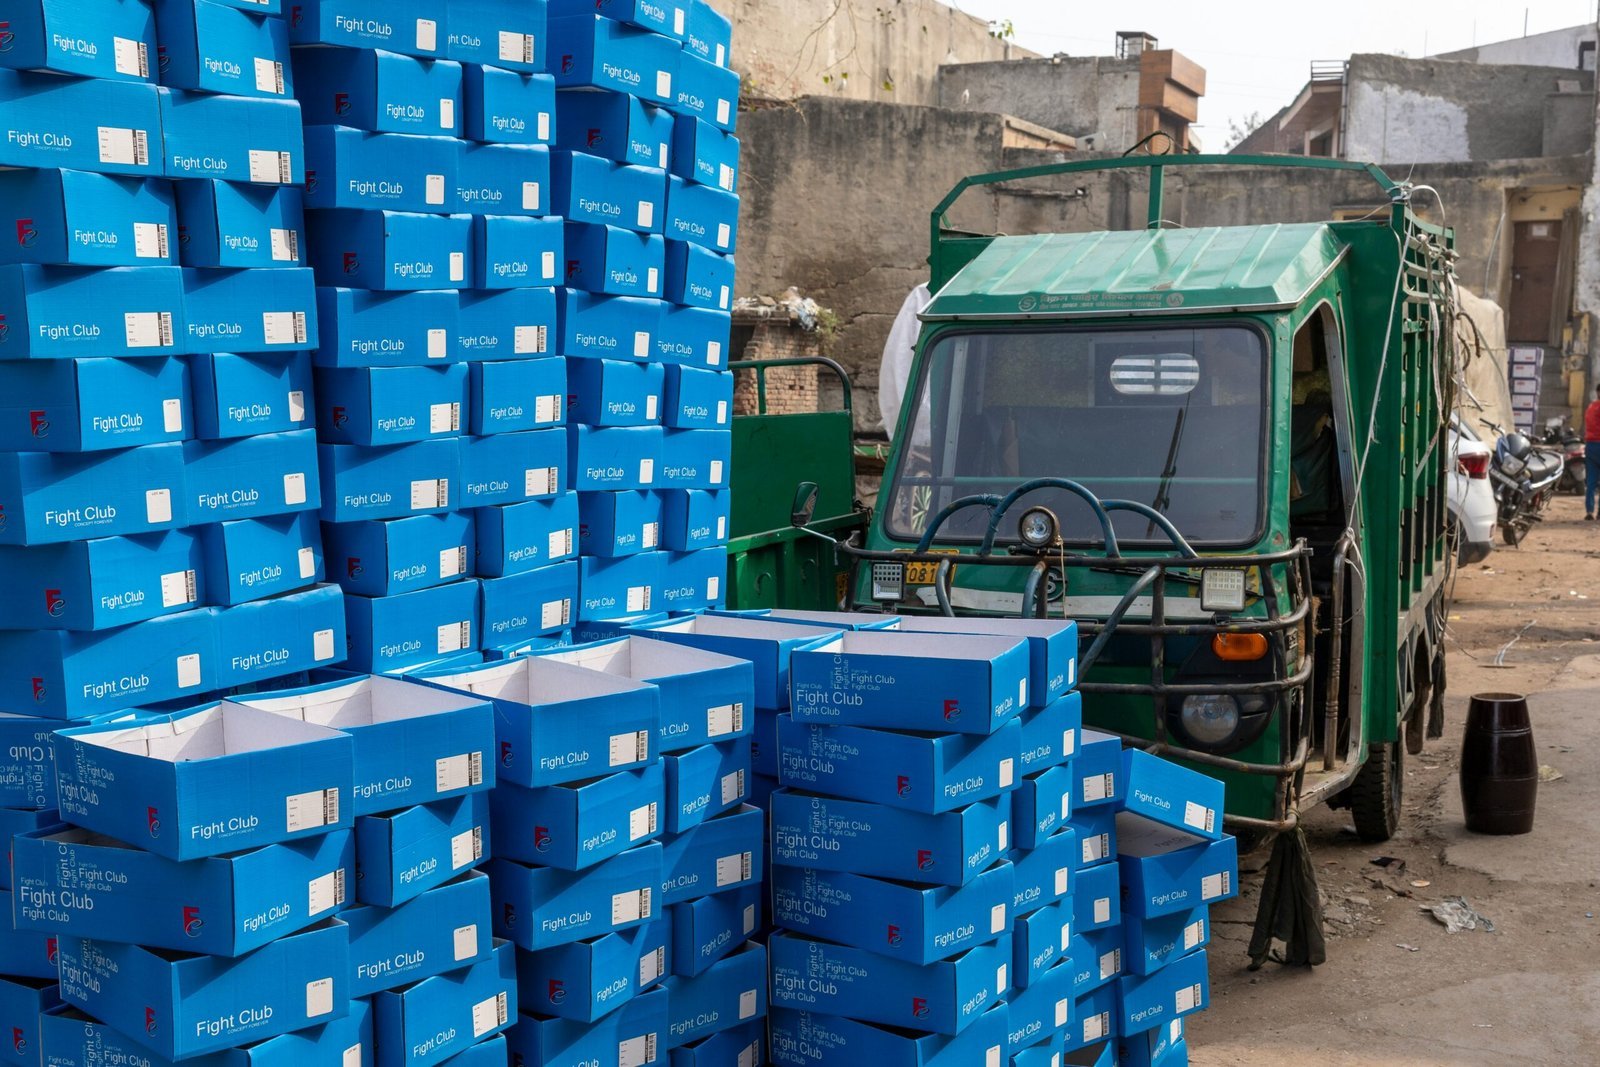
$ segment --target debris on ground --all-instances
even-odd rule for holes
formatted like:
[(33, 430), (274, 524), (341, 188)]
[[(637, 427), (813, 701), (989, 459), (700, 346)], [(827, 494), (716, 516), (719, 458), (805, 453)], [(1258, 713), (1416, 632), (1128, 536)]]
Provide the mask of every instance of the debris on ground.
[(1419, 906), (1420, 910), (1427, 912), (1446, 927), (1448, 933), (1452, 934), (1466, 930), (1477, 929), (1480, 925), (1486, 932), (1495, 933), (1494, 922), (1473, 909), (1463, 897), (1450, 897), (1437, 904)]
[(1548, 764), (1540, 764), (1538, 771), (1538, 779), (1541, 783), (1562, 780), (1565, 776), (1561, 771)]

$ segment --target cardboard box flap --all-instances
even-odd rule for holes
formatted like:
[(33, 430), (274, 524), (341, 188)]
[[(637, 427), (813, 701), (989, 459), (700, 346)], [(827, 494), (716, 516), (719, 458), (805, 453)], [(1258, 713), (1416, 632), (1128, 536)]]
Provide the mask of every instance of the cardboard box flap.
[(538, 655), (508, 661), (465, 672), (442, 674), (419, 672), (417, 676), (444, 687), (466, 691), (498, 700), (535, 707), (577, 702), (656, 688), (627, 677), (573, 664), (546, 655)]
[(346, 730), (468, 710), (484, 704), (448, 690), (378, 676), (369, 676), (347, 681), (332, 682), (268, 698), (249, 698), (248, 706), (334, 729)]
[(283, 718), (229, 701), (222, 702), (154, 722), (116, 729), (86, 727), (70, 732), (80, 741), (137, 756), (174, 763), (213, 759), (300, 744), (341, 736), (340, 731), (309, 723), (297, 722), (285, 726)]

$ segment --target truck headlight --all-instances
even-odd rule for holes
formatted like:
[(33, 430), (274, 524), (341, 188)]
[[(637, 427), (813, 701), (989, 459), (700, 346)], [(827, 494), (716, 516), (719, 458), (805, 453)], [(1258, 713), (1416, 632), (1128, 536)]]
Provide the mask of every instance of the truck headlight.
[(1220, 746), (1229, 741), (1239, 730), (1241, 715), (1239, 702), (1230, 695), (1209, 694), (1188, 696), (1182, 701), (1180, 717), (1184, 732), (1195, 742), (1203, 745)]
[(1243, 569), (1227, 568), (1205, 568), (1202, 573), (1200, 601), (1202, 609), (1208, 613), (1239, 612), (1244, 609), (1246, 596), (1246, 573)]

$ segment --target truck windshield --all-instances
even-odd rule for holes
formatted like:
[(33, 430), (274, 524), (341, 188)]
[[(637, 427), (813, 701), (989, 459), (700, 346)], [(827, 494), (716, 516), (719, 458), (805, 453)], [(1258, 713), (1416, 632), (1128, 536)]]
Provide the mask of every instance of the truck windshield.
[[(1241, 545), (1257, 541), (1262, 526), (1266, 352), (1262, 334), (1244, 325), (1217, 325), (1151, 329), (1072, 329), (947, 335), (930, 350), (915, 388), (912, 427), (902, 443), (887, 500), (885, 527), (893, 538), (916, 539), (937, 510), (958, 497), (978, 493), (1004, 494), (1031, 477), (1075, 479), (1102, 499), (1125, 499), (1147, 504), (1166, 515), (1192, 544)], [(998, 536), (1014, 541), (1017, 519), (1032, 504), (1052, 508), (1068, 542), (1099, 542), (1102, 534), (1090, 510), (1076, 497), (1057, 488), (1031, 492), (1008, 511)], [(982, 537), (988, 513), (971, 507), (947, 520), (935, 543), (976, 540)], [(1128, 513), (1112, 513), (1119, 541), (1165, 543), (1166, 538), (1147, 519)]]

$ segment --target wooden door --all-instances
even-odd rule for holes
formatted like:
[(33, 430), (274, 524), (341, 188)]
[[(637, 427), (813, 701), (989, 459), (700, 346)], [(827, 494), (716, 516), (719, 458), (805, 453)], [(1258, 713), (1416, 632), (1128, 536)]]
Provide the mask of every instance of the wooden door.
[(1514, 223), (1512, 262), (1512, 278), (1507, 319), (1507, 341), (1552, 344), (1551, 320), (1561, 245), (1562, 224), (1559, 220)]

